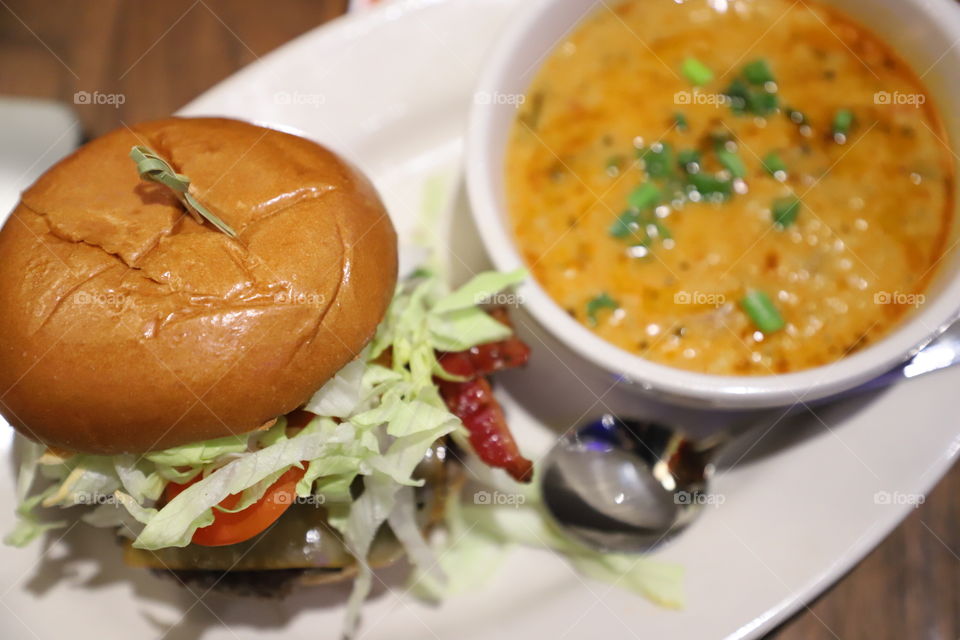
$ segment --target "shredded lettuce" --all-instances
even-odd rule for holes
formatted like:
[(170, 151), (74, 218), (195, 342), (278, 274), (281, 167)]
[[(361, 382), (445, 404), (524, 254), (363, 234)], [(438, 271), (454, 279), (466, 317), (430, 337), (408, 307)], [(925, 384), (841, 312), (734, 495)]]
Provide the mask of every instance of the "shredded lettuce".
[[(523, 280), (524, 272), (480, 274), (455, 291), (450, 291), (436, 272), (422, 270), (400, 286), (370, 345), (312, 396), (304, 407), (318, 416), (298, 432), (289, 432), (282, 416), (271, 429), (199, 442), (136, 456), (55, 455), (26, 440), (19, 476), (18, 525), (5, 541), (22, 546), (62, 522), (48, 522), (37, 516), (38, 507), (70, 507), (78, 504), (97, 505), (82, 518), (90, 525), (123, 529), (137, 548), (154, 550), (188, 545), (197, 529), (211, 524), (225, 497), (240, 495), (239, 503), (228, 511), (240, 511), (257, 501), (282, 474), (295, 467), (305, 471), (295, 490), (299, 497), (317, 496), (327, 508), (328, 519), (357, 560), (358, 574), (347, 608), (347, 635), (356, 627), (361, 605), (371, 589), (373, 574), (366, 560), (377, 531), (387, 526), (406, 550), (416, 569), (417, 591), (433, 597), (462, 591), (492, 573), (505, 546), (518, 543), (550, 547), (567, 555), (587, 575), (616, 582), (667, 604), (677, 602), (677, 572), (628, 557), (602, 556), (573, 544), (549, 526), (535, 508), (461, 506), (455, 501), (448, 506), (448, 548), (438, 558), (417, 523), (414, 490), (424, 482), (414, 476), (416, 468), (436, 441), (450, 434), (465, 447), (469, 447), (461, 422), (449, 412), (434, 382), (434, 376), (450, 377), (437, 362), (436, 351), (460, 350), (509, 336), (511, 330), (481, 310), (497, 293)], [(157, 502), (168, 483), (196, 480), (165, 504)], [(48, 481), (46, 489), (33, 489), (40, 477)], [(358, 477), (362, 479), (362, 493), (354, 495)]]
[(683, 580), (684, 572), (682, 566), (652, 559), (644, 555), (605, 553), (593, 550), (564, 535), (547, 515), (535, 483), (527, 487), (499, 477), (493, 479), (483, 468), (475, 467), (475, 471), (488, 482), (483, 486), (511, 495), (516, 499), (499, 504), (462, 504), (457, 496), (448, 501), (446, 516), (446, 546), (438, 552), (440, 567), (446, 575), (456, 578), (446, 587), (418, 568), (411, 576), (411, 591), (423, 599), (435, 601), (481, 588), (494, 573), (509, 549), (519, 545), (531, 548), (550, 550), (564, 557), (579, 572), (589, 577), (636, 593), (664, 607), (681, 609), (684, 605)]

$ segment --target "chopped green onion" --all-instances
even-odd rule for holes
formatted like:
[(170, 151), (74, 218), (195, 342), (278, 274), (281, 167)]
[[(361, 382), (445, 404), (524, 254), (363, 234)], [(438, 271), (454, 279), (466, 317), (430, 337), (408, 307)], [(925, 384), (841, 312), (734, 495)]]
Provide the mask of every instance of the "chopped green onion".
[(775, 200), (771, 209), (773, 221), (777, 227), (782, 229), (788, 227), (794, 223), (800, 210), (801, 202), (798, 198), (791, 196)]
[(688, 122), (684, 114), (679, 112), (675, 112), (673, 117), (674, 123), (677, 129), (682, 132), (686, 132), (689, 128)]
[(701, 153), (695, 149), (686, 149), (677, 153), (677, 162), (681, 169), (690, 174), (691, 165), (699, 165), (701, 162)]
[(760, 116), (768, 115), (779, 107), (779, 99), (776, 93), (769, 92), (764, 89), (751, 89), (743, 79), (735, 78), (724, 92), (730, 100), (732, 110), (738, 115), (749, 113)]
[(637, 187), (628, 195), (627, 200), (629, 206), (636, 211), (642, 211), (654, 207), (660, 202), (661, 196), (660, 189), (655, 185), (648, 182)]
[(672, 234), (667, 226), (654, 214), (650, 223), (656, 228), (658, 236), (663, 239), (672, 239)]
[(741, 78), (735, 78), (723, 93), (730, 99), (732, 109), (735, 113), (740, 114), (744, 113), (747, 109), (747, 101), (750, 94), (750, 90), (746, 83)]
[(854, 116), (853, 112), (847, 109), (840, 109), (834, 116), (832, 129), (834, 137), (844, 136), (845, 137), (849, 132), (854, 120)]
[(759, 116), (766, 116), (775, 111), (779, 106), (779, 99), (777, 94), (768, 92), (764, 90), (750, 91), (747, 101), (747, 109), (752, 113)]
[(715, 150), (716, 156), (721, 165), (729, 171), (734, 178), (742, 178), (746, 177), (747, 173), (746, 167), (741, 157), (735, 152), (728, 149), (723, 145), (718, 145)]
[(771, 333), (781, 330), (785, 325), (783, 317), (767, 294), (759, 290), (750, 290), (740, 302), (741, 306), (750, 319), (759, 330), (765, 333)]
[(587, 302), (586, 309), (587, 316), (591, 325), (596, 327), (597, 321), (597, 315), (600, 310), (605, 309), (615, 310), (620, 305), (608, 293), (602, 292)]
[(770, 175), (780, 180), (785, 179), (787, 172), (787, 166), (776, 151), (771, 151), (763, 158), (762, 162), (765, 169)]
[(775, 79), (767, 62), (762, 58), (745, 65), (742, 71), (745, 78), (752, 84), (761, 86), (769, 82), (774, 82)]
[(622, 239), (628, 237), (633, 234), (635, 229), (638, 228), (639, 220), (637, 213), (631, 210), (626, 210), (619, 215), (611, 226), (608, 231), (611, 236), (615, 238)]
[(702, 86), (713, 80), (714, 75), (710, 68), (695, 58), (690, 57), (685, 59), (682, 65), (682, 72), (689, 82), (695, 86)]
[(638, 157), (643, 160), (646, 172), (651, 178), (664, 178), (669, 176), (673, 173), (672, 151), (670, 145), (665, 143), (657, 143), (650, 147), (638, 150)]
[(688, 184), (704, 196), (719, 194), (725, 197), (732, 195), (732, 181), (719, 178), (713, 175), (701, 173), (687, 175)]

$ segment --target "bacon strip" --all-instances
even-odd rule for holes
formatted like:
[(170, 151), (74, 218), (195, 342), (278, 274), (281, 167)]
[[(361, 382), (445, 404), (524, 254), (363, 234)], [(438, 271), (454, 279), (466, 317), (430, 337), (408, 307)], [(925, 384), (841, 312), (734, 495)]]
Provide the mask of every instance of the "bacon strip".
[(495, 398), (489, 382), (483, 376), (463, 382), (456, 382), (437, 380), (441, 395), (452, 413), (459, 417), (469, 432), (469, 440), (481, 460), (490, 466), (505, 469), (516, 481), (529, 482), (532, 478), (533, 463), (521, 455), (518, 447), (508, 427), (501, 407)]
[[(529, 360), (530, 348), (514, 335), (502, 341), (480, 345), (463, 352), (451, 352), (439, 354), (437, 359), (446, 372), (468, 379), (459, 382), (435, 379), (449, 410), (461, 420), (469, 432), (471, 444), (481, 460), (492, 467), (505, 469), (515, 480), (522, 482), (531, 482), (533, 466), (532, 462), (522, 456), (506, 422), (504, 414), (485, 376), (498, 371), (521, 366)], [(494, 309), (490, 314), (497, 320), (509, 326), (509, 320), (504, 309)]]

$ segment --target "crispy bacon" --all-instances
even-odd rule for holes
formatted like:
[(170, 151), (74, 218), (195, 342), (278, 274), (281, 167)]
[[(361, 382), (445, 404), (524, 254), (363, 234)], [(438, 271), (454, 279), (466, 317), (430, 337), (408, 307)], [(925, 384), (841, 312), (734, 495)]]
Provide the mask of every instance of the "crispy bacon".
[[(456, 352), (447, 352), (438, 354), (438, 359), (444, 370), (459, 376), (471, 378), (488, 375), (497, 371), (523, 366), (528, 361), (530, 354), (530, 348), (514, 335), (504, 340), (476, 346), (466, 351)], [(489, 313), (502, 324), (511, 325), (504, 309), (498, 307)]]
[(468, 431), (471, 444), (482, 461), (493, 467), (505, 469), (513, 478), (521, 482), (529, 482), (532, 477), (532, 462), (522, 456), (516, 443), (506, 423), (502, 409), (494, 396), (489, 382), (483, 376), (463, 382), (437, 380), (440, 391), (450, 411), (461, 419)]
[[(461, 419), (470, 434), (470, 442), (482, 461), (493, 467), (505, 469), (515, 480), (528, 483), (532, 477), (533, 464), (522, 456), (506, 422), (504, 414), (485, 376), (497, 371), (521, 366), (527, 362), (530, 354), (530, 348), (514, 335), (504, 340), (477, 346), (465, 351), (438, 354), (438, 360), (446, 372), (469, 379), (465, 381), (451, 381), (436, 379), (441, 394), (451, 412)], [(493, 309), (490, 314), (497, 320), (509, 326), (509, 320), (504, 309)]]

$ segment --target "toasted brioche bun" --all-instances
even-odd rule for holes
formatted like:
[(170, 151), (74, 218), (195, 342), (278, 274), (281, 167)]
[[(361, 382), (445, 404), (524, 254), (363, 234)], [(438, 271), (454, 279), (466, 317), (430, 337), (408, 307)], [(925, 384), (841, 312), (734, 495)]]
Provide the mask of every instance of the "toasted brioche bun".
[[(320, 386), (361, 351), (375, 333), (397, 283), (396, 233), (371, 183), (331, 151), (299, 137), (234, 120), (172, 118), (120, 129), (89, 143), (51, 169), (29, 188), (0, 233), (0, 413), (25, 436), (64, 450), (101, 454), (138, 453), (249, 431), (302, 405)], [(128, 153), (135, 144), (147, 145), (191, 179), (191, 193), (240, 234), (235, 241), (208, 223), (195, 223), (166, 187), (141, 180)]]

